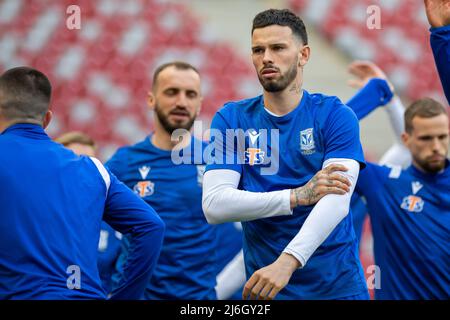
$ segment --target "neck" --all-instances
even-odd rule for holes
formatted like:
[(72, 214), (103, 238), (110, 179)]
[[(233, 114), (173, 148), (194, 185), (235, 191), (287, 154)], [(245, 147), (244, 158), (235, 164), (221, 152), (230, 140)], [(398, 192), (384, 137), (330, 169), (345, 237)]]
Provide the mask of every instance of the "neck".
[(264, 91), (264, 104), (267, 109), (273, 113), (277, 115), (284, 115), (290, 112), (296, 108), (301, 100), (302, 99), (303, 93), (301, 82), (297, 79), (286, 88), (282, 91), (276, 92), (270, 92)]
[(0, 121), (0, 133), (1, 133), (6, 130), (6, 129), (10, 126), (6, 125), (6, 123)]
[(0, 120), (0, 134), (8, 128), (16, 124), (21, 123), (25, 123), (34, 124), (42, 126), (42, 123), (36, 120), (24, 119), (16, 119), (18, 120), (14, 120), (6, 121)]
[(157, 126), (151, 138), (151, 141), (154, 146), (160, 149), (169, 151), (175, 149), (181, 149), (189, 145), (191, 136), (189, 131), (182, 135), (181, 141), (179, 140), (172, 140), (171, 134), (170, 134), (162, 128), (158, 128)]

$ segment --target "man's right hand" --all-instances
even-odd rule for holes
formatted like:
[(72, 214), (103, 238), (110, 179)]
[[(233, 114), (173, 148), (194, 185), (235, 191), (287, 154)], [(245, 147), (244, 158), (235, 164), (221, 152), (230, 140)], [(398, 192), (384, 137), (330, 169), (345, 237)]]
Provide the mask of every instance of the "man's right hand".
[(379, 66), (374, 63), (370, 61), (364, 61), (356, 60), (351, 63), (348, 68), (349, 72), (357, 78), (355, 79), (350, 79), (348, 82), (349, 86), (359, 89), (365, 86), (371, 79), (376, 78), (380, 78), (386, 80), (392, 92), (394, 92), (394, 88), (392, 84), (388, 79), (386, 74), (384, 72)]
[(300, 206), (306, 206), (315, 204), (323, 197), (328, 194), (335, 194), (342, 195), (350, 191), (351, 184), (349, 180), (337, 172), (338, 171), (344, 172), (348, 170), (345, 166), (337, 164), (332, 164), (316, 173), (316, 174), (307, 184), (301, 187), (291, 190), (290, 202), (291, 204), (291, 209)]

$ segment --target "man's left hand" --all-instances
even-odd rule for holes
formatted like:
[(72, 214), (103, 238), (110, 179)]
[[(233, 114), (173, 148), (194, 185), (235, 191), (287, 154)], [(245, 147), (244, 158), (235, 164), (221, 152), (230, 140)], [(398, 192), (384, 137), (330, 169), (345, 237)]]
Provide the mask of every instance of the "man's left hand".
[(244, 286), (243, 295), (244, 300), (248, 299), (253, 300), (257, 299), (262, 300), (272, 300), (288, 283), (294, 271), (300, 267), (300, 262), (290, 254), (282, 253), (278, 259), (273, 263), (256, 271), (250, 278)]

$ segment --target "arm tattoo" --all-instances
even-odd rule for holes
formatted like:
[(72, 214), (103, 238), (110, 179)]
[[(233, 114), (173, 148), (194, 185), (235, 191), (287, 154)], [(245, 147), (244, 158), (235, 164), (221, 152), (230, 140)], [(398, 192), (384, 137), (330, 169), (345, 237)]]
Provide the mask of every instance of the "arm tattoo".
[(294, 189), (294, 193), (296, 202), (296, 206), (299, 206), (300, 204), (300, 194), (299, 196), (300, 191), (298, 187), (297, 189)]

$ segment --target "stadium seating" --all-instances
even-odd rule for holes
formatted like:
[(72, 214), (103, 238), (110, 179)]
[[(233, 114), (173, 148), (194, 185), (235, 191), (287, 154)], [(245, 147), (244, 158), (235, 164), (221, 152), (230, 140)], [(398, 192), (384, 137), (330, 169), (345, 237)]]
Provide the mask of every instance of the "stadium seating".
[[(411, 100), (417, 99), (424, 96), (431, 96), (441, 101), (445, 101), (429, 44), (429, 25), (423, 7), (423, 1), (417, 0), (391, 0), (387, 1), (379, 0), (290, 0), (290, 5), (292, 9), (313, 24), (331, 42), (355, 59), (370, 59), (379, 65), (385, 70), (399, 92)], [(381, 10), (381, 29), (368, 29), (366, 22), (368, 17), (367, 8), (371, 5), (377, 5)]]
[(248, 60), (237, 55), (228, 44), (207, 36), (206, 28), (186, 5), (154, 0), (101, 0), (97, 1), (81, 0), (75, 2), (81, 7), (81, 30), (70, 30), (66, 28), (67, 8), (73, 2), (54, 0), (6, 0), (0, 2), (0, 72), (14, 66), (30, 65), (46, 73), (52, 82), (54, 90), (52, 103), (56, 119), (48, 130), (52, 136), (71, 130), (81, 130), (93, 136), (100, 146), (100, 157), (105, 160), (118, 146), (136, 141), (144, 137), (151, 129), (146, 103), (146, 94), (151, 85), (152, 72), (157, 65), (174, 59), (185, 60), (198, 67), (203, 77), (203, 92), (204, 98), (202, 119), (206, 119), (205, 130), (213, 114), (224, 102), (242, 98), (250, 93), (255, 94), (258, 87)]

